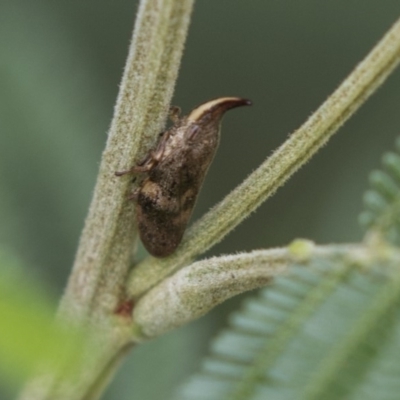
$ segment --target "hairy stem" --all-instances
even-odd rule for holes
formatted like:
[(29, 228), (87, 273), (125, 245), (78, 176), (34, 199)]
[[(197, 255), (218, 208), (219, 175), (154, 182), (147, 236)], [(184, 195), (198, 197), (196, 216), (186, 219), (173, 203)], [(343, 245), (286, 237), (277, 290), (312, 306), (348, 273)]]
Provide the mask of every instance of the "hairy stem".
[(129, 284), (129, 292), (131, 296), (137, 298), (178, 269), (188, 264), (198, 255), (205, 251), (218, 242), (269, 197), (273, 195), (276, 190), (287, 181), (289, 177), (309, 160), (384, 81), (398, 64), (400, 57), (400, 21), (398, 21), (338, 88), (304, 124), (290, 136), (288, 140), (279, 148), (255, 171), (240, 185), (223, 200), (189, 229), (177, 251), (172, 255), (164, 259), (147, 258), (132, 271)]
[(136, 305), (133, 314), (134, 323), (137, 327), (133, 330), (138, 333), (139, 340), (158, 336), (200, 317), (225, 300), (236, 295), (265, 285), (275, 277), (287, 273), (291, 265), (301, 263), (305, 266), (312, 263), (314, 259), (319, 258), (329, 259), (346, 258), (351, 265), (354, 261), (360, 263), (382, 256), (375, 249), (363, 244), (355, 244), (316, 246), (311, 242), (304, 240), (296, 240), (289, 247), (264, 250), (259, 250), (247, 253), (212, 258), (194, 263), (177, 272), (152, 289), (141, 298)]
[(147, 152), (154, 142), (165, 122), (177, 75), (194, 0), (142, 0), (138, 12), (134, 33), (106, 146), (102, 158), (93, 198), (80, 242), (74, 266), (60, 308), (60, 317), (74, 323), (88, 323), (93, 329), (93, 342), (99, 344), (94, 351), (86, 351), (74, 380), (53, 371), (32, 381), (25, 389), (20, 398), (32, 400), (57, 399), (94, 399), (98, 396), (132, 339), (129, 315), (115, 317), (115, 310), (123, 299), (132, 250), (136, 241), (136, 229), (133, 222), (133, 203), (126, 200), (130, 189), (130, 179), (117, 178), (113, 173), (130, 166)]
[(92, 202), (81, 238), (74, 266), (63, 301), (63, 308), (71, 318), (82, 318), (92, 313), (108, 314), (114, 310), (121, 296), (129, 266), (132, 249), (136, 240), (136, 231), (133, 221), (133, 202), (126, 201), (131, 187), (129, 178), (119, 178), (113, 175), (117, 171), (129, 167), (142, 156), (151, 146), (164, 125), (175, 83), (186, 36), (193, 0), (146, 0), (141, 3), (117, 102), (101, 164)]

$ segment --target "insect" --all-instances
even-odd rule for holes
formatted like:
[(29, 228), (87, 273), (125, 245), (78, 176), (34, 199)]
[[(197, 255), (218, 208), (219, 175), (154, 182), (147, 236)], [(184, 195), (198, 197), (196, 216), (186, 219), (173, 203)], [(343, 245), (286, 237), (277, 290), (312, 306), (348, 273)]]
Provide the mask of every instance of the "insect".
[(174, 123), (172, 127), (161, 134), (158, 142), (142, 161), (128, 170), (116, 172), (115, 176), (121, 176), (127, 174), (141, 174), (142, 178), (137, 189), (135, 189), (130, 197), (136, 202), (136, 215), (140, 237), (146, 249), (155, 257), (165, 257), (171, 254), (179, 244), (191, 215), (200, 189), (218, 146), (220, 137), (220, 122), (226, 110), (245, 105), (251, 105), (251, 100), (235, 97), (223, 97), (206, 102), (194, 109), (187, 116), (179, 117), (180, 110), (176, 107), (171, 108), (171, 118)]

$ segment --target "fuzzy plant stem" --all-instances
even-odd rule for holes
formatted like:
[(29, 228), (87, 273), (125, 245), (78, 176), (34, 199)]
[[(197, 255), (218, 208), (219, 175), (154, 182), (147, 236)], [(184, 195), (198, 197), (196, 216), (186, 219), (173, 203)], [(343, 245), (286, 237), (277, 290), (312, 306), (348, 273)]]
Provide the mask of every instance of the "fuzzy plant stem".
[(132, 271), (128, 288), (130, 296), (137, 298), (178, 269), (188, 264), (197, 256), (218, 242), (267, 199), (319, 150), (349, 117), (376, 91), (398, 64), (400, 59), (400, 21), (397, 21), (394, 25), (366, 57), (309, 119), (297, 130), (256, 170), (240, 185), (189, 229), (180, 246), (174, 254), (164, 259), (147, 258)]
[(140, 5), (132, 41), (105, 149), (103, 154), (98, 177), (92, 201), (80, 241), (75, 262), (62, 303), (62, 309), (71, 319), (84, 318), (89, 314), (110, 314), (116, 307), (121, 297), (126, 279), (132, 251), (136, 241), (136, 228), (133, 223), (133, 202), (126, 201), (131, 187), (131, 179), (120, 179), (113, 174), (117, 171), (128, 168), (140, 159), (154, 143), (158, 134), (163, 129), (177, 76), (194, 0), (143, 0)]
[(131, 189), (129, 179), (122, 179), (115, 176), (115, 171), (128, 168), (140, 159), (154, 143), (165, 122), (179, 67), (194, 0), (142, 0), (139, 7), (134, 32), (106, 145), (102, 158), (98, 177), (92, 201), (80, 241), (75, 262), (60, 308), (60, 319), (72, 323), (89, 325), (93, 334), (94, 348), (88, 349), (74, 379), (69, 379), (51, 371), (28, 384), (20, 398), (26, 400), (63, 400), (94, 399), (98, 397), (116, 366), (132, 340), (129, 314), (124, 318), (116, 314), (119, 305), (124, 299), (126, 281), (132, 253), (137, 238), (133, 215), (133, 203), (126, 200)]
[(348, 271), (352, 268), (357, 268), (364, 272), (378, 263), (384, 264), (388, 262), (398, 265), (400, 258), (400, 251), (395, 247), (383, 241), (366, 240), (362, 243), (352, 244), (340, 244), (318, 245), (309, 240), (301, 239), (296, 239), (287, 247), (253, 251), (248, 253), (244, 253), (214, 257), (196, 262), (178, 271), (156, 286), (139, 299), (133, 311), (133, 331), (135, 341), (140, 341), (159, 336), (171, 330), (186, 324), (202, 316), (219, 304), (232, 297), (244, 292), (267, 285), (273, 278), (289, 273), (292, 267), (301, 265), (305, 269), (322, 260), (336, 266), (343, 272)]
[(340, 245), (318, 246), (307, 240), (297, 240), (285, 248), (278, 248), (211, 258), (196, 262), (180, 270), (146, 293), (135, 306), (133, 314), (135, 339), (139, 341), (159, 336), (170, 330), (184, 325), (208, 312), (213, 308), (227, 299), (244, 292), (267, 285), (273, 278), (287, 273), (291, 265), (300, 263), (306, 266), (315, 258), (319, 257), (330, 258), (345, 257), (359, 260), (365, 258), (369, 250), (363, 245)]

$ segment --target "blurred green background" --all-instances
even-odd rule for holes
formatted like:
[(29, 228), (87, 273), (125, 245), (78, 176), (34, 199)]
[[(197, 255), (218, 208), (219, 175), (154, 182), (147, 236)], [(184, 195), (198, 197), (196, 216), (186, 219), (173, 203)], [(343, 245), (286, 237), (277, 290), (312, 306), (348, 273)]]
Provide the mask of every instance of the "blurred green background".
[[(1, 90), (0, 96), (0, 242), (2, 247), (18, 256), (26, 266), (26, 275), (42, 280), (53, 298), (60, 297), (67, 278), (90, 199), (126, 56), (137, 5), (137, 1), (125, 0), (103, 1), (1, 0), (0, 7)], [(400, 2), (396, 0), (277, 1), (199, 0), (196, 4), (174, 100), (186, 112), (200, 103), (219, 96), (243, 96), (253, 100), (254, 107), (234, 110), (224, 118), (221, 147), (212, 166), (196, 208), (194, 218), (198, 218), (240, 182), (323, 102), (400, 15)], [(284, 245), (298, 237), (306, 237), (321, 243), (361, 240), (361, 231), (357, 223), (369, 171), (378, 166), (382, 152), (391, 148), (400, 130), (400, 73), (396, 72), (390, 79), (322, 151), (271, 199), (207, 255), (214, 255)], [(132, 353), (105, 395), (105, 399), (126, 400), (156, 400), (168, 398), (175, 387), (194, 371), (206, 349), (210, 338), (226, 323), (229, 312), (238, 306), (240, 299), (233, 299), (204, 318), (141, 347)], [(13, 393), (4, 388), (0, 398), (12, 398)]]

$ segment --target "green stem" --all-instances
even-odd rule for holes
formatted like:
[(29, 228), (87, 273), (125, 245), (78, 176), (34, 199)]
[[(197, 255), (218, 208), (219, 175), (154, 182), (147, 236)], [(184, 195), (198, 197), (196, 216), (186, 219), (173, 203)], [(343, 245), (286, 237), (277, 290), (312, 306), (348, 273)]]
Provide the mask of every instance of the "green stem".
[(288, 247), (254, 251), (249, 253), (216, 257), (196, 262), (174, 274), (145, 294), (136, 304), (133, 312), (134, 328), (138, 340), (157, 337), (172, 329), (182, 326), (205, 314), (222, 302), (238, 294), (264, 286), (276, 277), (287, 273), (291, 265), (300, 262), (304, 265), (310, 265), (316, 257), (328, 259), (341, 257), (356, 258), (366, 257), (370, 250), (366, 246), (354, 244), (321, 246), (316, 246), (308, 241), (298, 240)]
[(131, 188), (131, 180), (127, 178), (119, 178), (114, 175), (115, 171), (128, 168), (145, 154), (155, 141), (165, 122), (179, 67), (192, 9), (193, 0), (145, 0), (141, 3), (117, 102), (101, 164), (92, 202), (81, 238), (75, 262), (62, 304), (63, 312), (74, 319), (83, 318), (90, 314), (108, 315), (113, 312), (121, 297), (130, 263), (132, 249), (136, 241), (136, 228), (134, 224), (134, 204), (127, 200)]
[(125, 353), (124, 349), (130, 344), (132, 335), (129, 315), (116, 317), (115, 310), (123, 298), (132, 250), (136, 241), (136, 229), (133, 222), (133, 202), (126, 201), (131, 187), (130, 179), (118, 178), (114, 175), (115, 171), (128, 168), (144, 155), (155, 141), (165, 122), (179, 67), (194, 0), (142, 0), (138, 12), (134, 33), (106, 146), (101, 160), (100, 169), (90, 209), (80, 241), (75, 262), (60, 308), (60, 317), (75, 323), (88, 323), (93, 329), (92, 342), (99, 344), (95, 350), (85, 352), (74, 380), (52, 370), (45, 376), (39, 376), (27, 385), (20, 399), (39, 400), (79, 400), (96, 398), (104, 388), (106, 382)]

